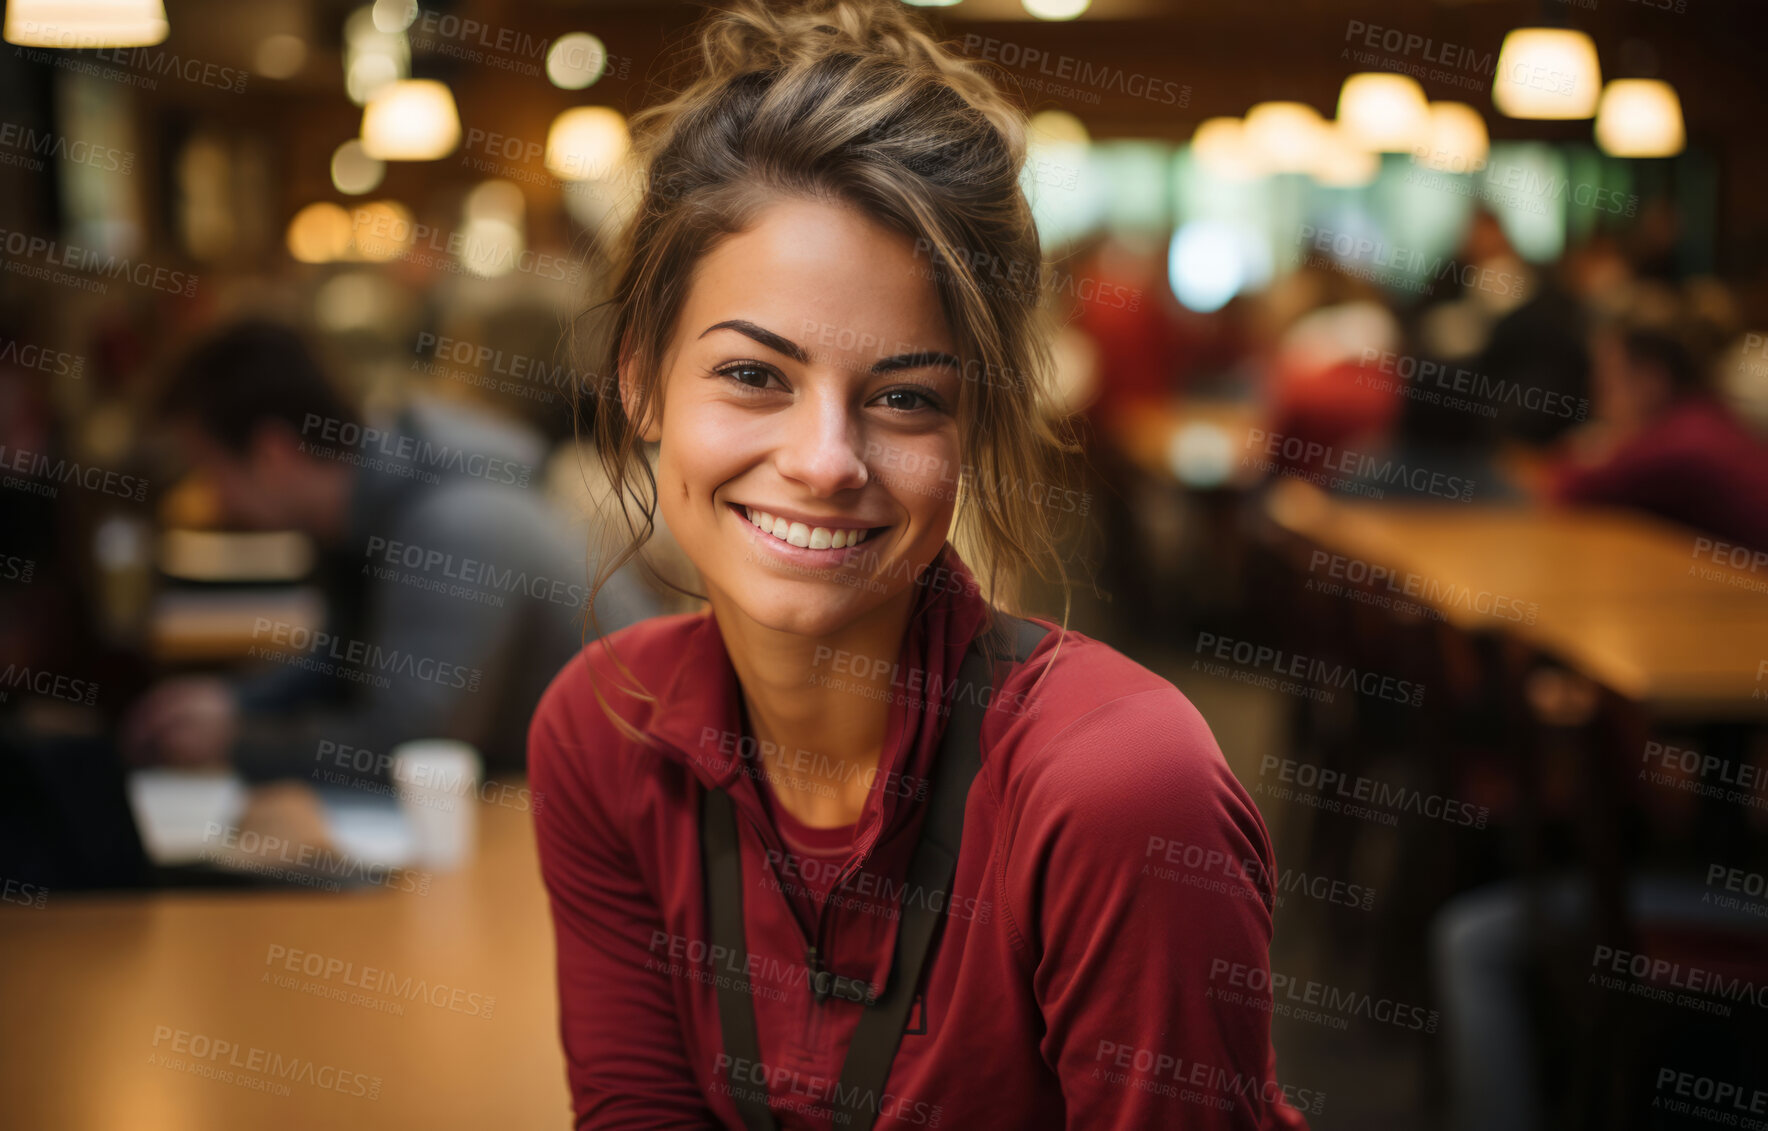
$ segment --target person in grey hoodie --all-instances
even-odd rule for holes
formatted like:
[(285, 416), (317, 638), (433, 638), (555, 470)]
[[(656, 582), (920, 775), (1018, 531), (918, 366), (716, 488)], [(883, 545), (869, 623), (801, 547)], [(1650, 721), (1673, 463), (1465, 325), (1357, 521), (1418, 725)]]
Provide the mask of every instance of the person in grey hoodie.
[(415, 738), (456, 738), (478, 747), (490, 772), (522, 770), (527, 722), (549, 679), (599, 630), (609, 633), (659, 612), (658, 598), (638, 576), (622, 569), (595, 598), (596, 622), (587, 620), (593, 566), (581, 523), (551, 507), (543, 493), (543, 446), (537, 434), (437, 401), (414, 399), (391, 421), (367, 422), (336, 392), (304, 338), (284, 326), (257, 321), (236, 323), (199, 346), (176, 370), (160, 402), (160, 416), (178, 432), (181, 448), (214, 490), (229, 526), (303, 531), (320, 549), (316, 580), (325, 597), (325, 622), (319, 627), (255, 617), (250, 654), (266, 663), (248, 678), (179, 677), (157, 685), (130, 709), (121, 738), (133, 761), (189, 766), (230, 764), (249, 780), (387, 781), (393, 748)]

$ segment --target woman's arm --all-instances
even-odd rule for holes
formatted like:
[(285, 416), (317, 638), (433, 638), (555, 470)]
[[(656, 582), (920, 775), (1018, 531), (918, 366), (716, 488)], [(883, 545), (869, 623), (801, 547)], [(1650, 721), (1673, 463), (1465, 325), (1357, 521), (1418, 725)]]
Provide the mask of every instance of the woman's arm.
[(529, 734), (529, 763), (541, 871), (550, 902), (557, 948), (561, 1027), (577, 1129), (719, 1128), (720, 1124), (708, 1108), (688, 1062), (676, 1009), (675, 981), (666, 969), (670, 948), (651, 945), (665, 930), (659, 910), (643, 883), (616, 815), (622, 784), (603, 754), (561, 740), (553, 728), (555, 697), (549, 692), (537, 713)]
[[(1306, 1128), (1301, 1116), (1282, 1102), (1270, 1040), (1269, 946), (1271, 935), (1272, 854), (1263, 822), (1226, 765), (1204, 721), (1175, 689), (1137, 693), (1100, 705), (1049, 741), (1023, 806), (1009, 855), (1004, 900), (1033, 962), (1033, 989), (1047, 1025), (1041, 1052), (1060, 1077), (1070, 1128)], [(1314, 1097), (1291, 1088), (1289, 1101), (1306, 1108)]]

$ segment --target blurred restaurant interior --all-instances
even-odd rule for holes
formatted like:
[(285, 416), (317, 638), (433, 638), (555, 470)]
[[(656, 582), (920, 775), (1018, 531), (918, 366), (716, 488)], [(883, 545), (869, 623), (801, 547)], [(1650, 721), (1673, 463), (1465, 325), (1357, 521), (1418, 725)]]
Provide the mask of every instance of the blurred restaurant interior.
[[(1071, 512), (1071, 624), (1166, 676), (1197, 704), (1269, 827), (1281, 871), (1272, 957), (1280, 1076), (1328, 1098), (1307, 1116), (1316, 1129), (1767, 1126), (1768, 1020), (1768, 208), (1768, 20), (1747, 0), (924, 0), (924, 18), (1033, 113), (1024, 173), (1050, 266), (1036, 299), (1054, 316), (1061, 393), (1085, 435), (1083, 492), (1051, 503)], [(525, 718), (538, 691), (520, 663), (557, 670), (582, 612), (604, 501), (571, 396), (593, 385), (591, 297), (609, 262), (609, 235), (639, 200), (626, 123), (671, 75), (700, 4), (637, 0), (6, 0), (0, 107), (0, 1015), (9, 1032), (0, 1125), (19, 1128), (562, 1127), (569, 1117), (548, 923), (520, 757), (508, 720), (458, 719), (444, 683), (500, 679), (499, 710)], [(327, 689), (404, 704), (371, 717), (353, 707), (239, 739), (264, 760), (226, 772), (141, 753), (201, 716), (217, 679), (246, 680), (271, 703), (331, 609), (312, 535), (329, 479), (216, 483), (213, 455), (162, 411), (180, 373), (188, 408), (225, 428), (226, 385), (258, 379), (325, 371), (351, 406), (324, 426), (326, 444), (393, 459), (353, 423), (433, 413), (470, 454), (444, 512), (353, 559), (358, 573), (398, 571), (405, 647), (461, 668)], [(328, 1060), (372, 1087), (227, 1086), (155, 1060), (190, 1035)], [(447, 576), (424, 556), (472, 527), (509, 532), (543, 591)], [(348, 877), (254, 867), (253, 840), (322, 845), (357, 864)], [(601, 613), (617, 620), (700, 607), (636, 574)], [(312, 972), (335, 959), (447, 990), (413, 1001)], [(368, 789), (364, 762), (392, 760), (408, 789)], [(1046, 583), (1026, 611), (1061, 620), (1064, 595)], [(665, 537), (646, 551), (664, 572), (688, 568)], [(251, 531), (230, 517), (287, 488)]]

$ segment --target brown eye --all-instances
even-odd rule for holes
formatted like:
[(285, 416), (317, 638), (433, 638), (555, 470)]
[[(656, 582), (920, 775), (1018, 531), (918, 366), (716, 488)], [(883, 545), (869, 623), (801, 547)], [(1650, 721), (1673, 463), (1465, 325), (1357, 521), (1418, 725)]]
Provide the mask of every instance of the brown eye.
[(892, 410), (902, 412), (914, 412), (929, 408), (938, 408), (937, 403), (928, 395), (918, 390), (910, 388), (901, 388), (888, 391), (880, 396), (879, 401)]
[(718, 370), (721, 375), (746, 387), (757, 390), (765, 389), (775, 374), (770, 368), (754, 363), (737, 363)]

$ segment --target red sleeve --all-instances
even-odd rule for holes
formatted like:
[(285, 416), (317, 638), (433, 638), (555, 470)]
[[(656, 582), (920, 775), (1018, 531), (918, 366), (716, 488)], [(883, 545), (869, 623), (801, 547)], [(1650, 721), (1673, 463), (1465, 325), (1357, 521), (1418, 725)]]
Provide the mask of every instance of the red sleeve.
[[(1033, 964), (1033, 989), (1047, 1026), (1041, 1050), (1060, 1077), (1071, 1129), (1133, 1129), (1182, 1126), (1188, 1129), (1306, 1128), (1303, 1117), (1284, 1103), (1270, 1040), (1269, 958), (1273, 856), (1262, 819), (1227, 766), (1202, 717), (1171, 687), (1126, 696), (1100, 705), (1050, 739), (1039, 757), (1037, 780), (1025, 792), (1007, 860), (1005, 907)], [(1229, 1005), (1218, 997), (1232, 982), (1266, 987)], [(1172, 843), (1192, 866), (1166, 864)], [(1313, 1094), (1290, 1089), (1289, 1100), (1306, 1108)]]
[[(540, 865), (555, 928), (562, 1037), (577, 1128), (652, 1130), (663, 1127), (718, 1127), (690, 1067), (677, 1014), (674, 981), (649, 943), (664, 927), (657, 905), (642, 880), (618, 815), (626, 792), (618, 771), (612, 725), (582, 726), (582, 742), (561, 737), (574, 733), (565, 698), (572, 677), (567, 673), (545, 695), (530, 726), (528, 756)], [(588, 689), (581, 689), (596, 722), (603, 721)]]
[(1641, 505), (1653, 500), (1698, 495), (1703, 488), (1697, 468), (1700, 452), (1722, 449), (1725, 437), (1705, 425), (1708, 419), (1685, 409), (1664, 418), (1619, 445), (1606, 459), (1594, 465), (1581, 465), (1568, 460), (1559, 465), (1550, 484), (1550, 497), (1558, 503), (1571, 504)]
[(1642, 472), (1649, 472), (1649, 465), (1626, 453), (1618, 453), (1607, 461), (1593, 466), (1580, 466), (1567, 462), (1556, 469), (1549, 485), (1549, 497), (1555, 502), (1563, 504), (1586, 504), (1623, 503), (1628, 501)]

